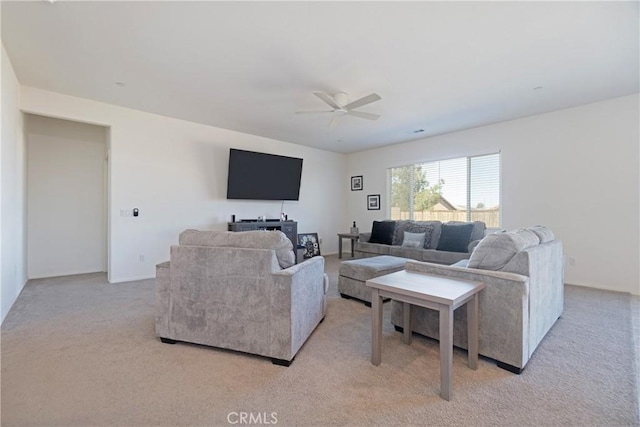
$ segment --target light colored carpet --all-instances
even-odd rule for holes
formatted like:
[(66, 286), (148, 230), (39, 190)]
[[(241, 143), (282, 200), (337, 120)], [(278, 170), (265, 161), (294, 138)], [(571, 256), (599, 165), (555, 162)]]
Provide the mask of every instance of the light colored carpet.
[(370, 309), (357, 302), (339, 298), (337, 290), (337, 257), (327, 257), (327, 270), (331, 278), (330, 299), (327, 317), (312, 335), (289, 368), (272, 365), (268, 359), (195, 345), (165, 345), (154, 336), (154, 280), (109, 285), (103, 273), (30, 281), (2, 325), (1, 357), (2, 426), (115, 426), (219, 426), (240, 420), (234, 413), (244, 412), (272, 424), (291, 426), (317, 425), (547, 425), (551, 426), (638, 425), (638, 405), (629, 295), (566, 286), (565, 313), (546, 337), (521, 376), (497, 368), (493, 361), (481, 358), (477, 372), (466, 367), (466, 351), (454, 350), (452, 399), (449, 403), (439, 398), (438, 342), (415, 336), (412, 345), (405, 346), (389, 322), (388, 303), (385, 312), (382, 363), (378, 368), (370, 364)]

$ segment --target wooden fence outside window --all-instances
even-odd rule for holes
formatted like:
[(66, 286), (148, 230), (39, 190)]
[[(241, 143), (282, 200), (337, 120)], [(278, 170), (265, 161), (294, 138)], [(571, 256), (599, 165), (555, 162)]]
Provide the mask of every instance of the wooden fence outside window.
[[(424, 221), (437, 220), (442, 222), (457, 221), (468, 221), (467, 212), (460, 210), (428, 210), (424, 211), (416, 211), (413, 216), (413, 220), (418, 221)], [(485, 210), (475, 210), (471, 211), (471, 221), (481, 221), (485, 223), (487, 228), (500, 228), (500, 213), (497, 208)], [(410, 219), (410, 212), (401, 212), (399, 207), (391, 207), (391, 220), (406, 220)]]

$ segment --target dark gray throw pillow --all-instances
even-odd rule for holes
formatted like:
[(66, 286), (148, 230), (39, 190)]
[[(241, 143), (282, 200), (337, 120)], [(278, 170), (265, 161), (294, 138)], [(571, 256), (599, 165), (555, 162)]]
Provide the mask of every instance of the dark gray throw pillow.
[(395, 228), (395, 221), (373, 221), (372, 232), (368, 243), (376, 243), (390, 245), (392, 245)]
[(474, 225), (473, 223), (467, 223), (463, 224), (443, 224), (442, 226), (440, 238), (438, 243), (437, 250), (453, 252), (460, 252), (464, 253), (468, 252), (468, 247), (471, 235)]

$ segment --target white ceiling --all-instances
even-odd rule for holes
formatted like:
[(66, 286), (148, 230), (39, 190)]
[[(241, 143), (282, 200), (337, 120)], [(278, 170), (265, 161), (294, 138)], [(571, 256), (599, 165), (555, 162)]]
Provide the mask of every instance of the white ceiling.
[[(2, 39), (21, 84), (308, 146), (345, 153), (416, 139), (639, 92), (639, 2), (182, 2), (1, 2)], [(335, 128), (328, 128), (331, 115), (294, 115), (297, 110), (327, 110), (312, 91), (349, 92), (352, 101), (376, 91), (383, 99), (359, 110), (383, 115), (377, 122), (345, 116)]]

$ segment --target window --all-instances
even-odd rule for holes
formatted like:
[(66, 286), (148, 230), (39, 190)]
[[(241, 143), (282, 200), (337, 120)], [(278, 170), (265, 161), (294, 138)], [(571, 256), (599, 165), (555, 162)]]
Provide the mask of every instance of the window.
[(501, 198), (500, 177), (500, 153), (486, 155), (451, 159), (417, 164), (389, 169), (388, 174), (390, 202), (389, 218), (396, 220), (400, 219), (454, 221), (484, 221), (488, 228), (501, 228), (500, 202)]

